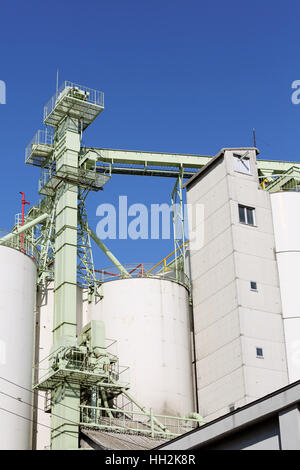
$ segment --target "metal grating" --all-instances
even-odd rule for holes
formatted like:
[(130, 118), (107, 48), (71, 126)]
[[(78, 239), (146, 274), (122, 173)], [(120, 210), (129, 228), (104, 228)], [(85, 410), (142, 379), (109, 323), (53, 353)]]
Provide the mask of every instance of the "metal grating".
[(54, 145), (53, 141), (54, 137), (53, 129), (47, 129), (45, 130), (39, 130), (35, 135), (31, 141), (26, 148), (25, 153), (25, 163), (30, 164), (36, 166), (44, 166), (49, 157), (51, 156), (54, 150)]
[(54, 127), (58, 125), (63, 118), (67, 115), (82, 121), (82, 127), (83, 131), (104, 109), (104, 93), (100, 91), (95, 90), (67, 81), (65, 81), (44, 107), (44, 123)]

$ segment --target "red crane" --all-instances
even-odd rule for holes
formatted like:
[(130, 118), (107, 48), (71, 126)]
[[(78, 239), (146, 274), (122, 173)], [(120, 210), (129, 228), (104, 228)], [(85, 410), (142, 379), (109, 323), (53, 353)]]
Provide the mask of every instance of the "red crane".
[[(30, 205), (30, 202), (28, 202), (25, 200), (25, 196), (24, 192), (20, 192), (20, 193), (22, 196), (22, 215), (21, 226), (25, 225), (24, 224), (25, 204), (26, 206), (26, 204)], [(24, 253), (23, 246), (23, 232), (21, 235), (21, 249)]]

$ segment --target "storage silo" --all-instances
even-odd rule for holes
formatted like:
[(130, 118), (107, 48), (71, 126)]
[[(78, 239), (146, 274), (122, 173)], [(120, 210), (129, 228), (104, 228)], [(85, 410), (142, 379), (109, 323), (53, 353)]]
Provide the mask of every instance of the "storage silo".
[(85, 302), (83, 310), (83, 325), (92, 320), (104, 320), (107, 337), (117, 340), (117, 351), (119, 359), (121, 365), (130, 366), (130, 392), (142, 405), (153, 409), (154, 413), (167, 415), (182, 416), (195, 411), (193, 384), (190, 317), (189, 310), (189, 294), (187, 289), (182, 285), (174, 281), (154, 278), (129, 278), (104, 282), (103, 287), (104, 298), (96, 304)]
[(299, 236), (300, 228), (300, 220), (299, 216), (300, 208), (300, 192), (290, 191), (284, 191), (271, 194), (271, 199), (274, 229), (275, 239), (276, 254), (279, 276), (285, 339), (288, 365), (289, 382), (293, 382), (300, 379), (300, 297), (299, 292), (300, 240)]
[(36, 286), (36, 266), (33, 260), (22, 252), (6, 246), (0, 246), (0, 312), (1, 318), (0, 341), (0, 433), (0, 449), (28, 450), (31, 446), (31, 428), (33, 395), (32, 391), (32, 373), (34, 338), (34, 317)]

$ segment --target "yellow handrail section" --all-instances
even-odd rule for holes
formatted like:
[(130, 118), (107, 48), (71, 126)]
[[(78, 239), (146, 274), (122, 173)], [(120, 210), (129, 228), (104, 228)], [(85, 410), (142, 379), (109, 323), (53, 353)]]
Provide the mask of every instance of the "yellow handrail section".
[(173, 255), (180, 249), (184, 246), (187, 246), (189, 242), (189, 240), (187, 240), (187, 241), (175, 250), (169, 254), (169, 255), (164, 258), (158, 263), (152, 267), (149, 271), (147, 271), (146, 275), (147, 275), (163, 263), (165, 269), (167, 266), (167, 260)]
[(266, 183), (268, 183), (268, 178), (267, 180), (266, 178), (262, 180), (260, 184), (264, 191), (266, 188)]

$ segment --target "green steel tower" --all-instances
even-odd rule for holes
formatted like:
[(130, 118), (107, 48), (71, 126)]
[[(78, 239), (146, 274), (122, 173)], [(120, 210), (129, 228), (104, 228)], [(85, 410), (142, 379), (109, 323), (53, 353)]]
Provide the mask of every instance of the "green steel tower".
[[(118, 358), (106, 350), (104, 324), (100, 321), (92, 321), (81, 330), (77, 331), (77, 287), (87, 290), (89, 303), (102, 298), (101, 283), (96, 279), (91, 246), (91, 238), (112, 262), (123, 277), (132, 277), (129, 273), (91, 229), (88, 225), (85, 201), (89, 191), (99, 191), (109, 179), (114, 170), (112, 163), (103, 161), (98, 149), (81, 147), (82, 133), (104, 109), (104, 94), (66, 81), (56, 92), (44, 109), (45, 131), (38, 131), (26, 150), (26, 163), (41, 167), (39, 191), (42, 198), (39, 204), (31, 208), (26, 217), (26, 223), (20, 230), (26, 230), (25, 242), (33, 246), (39, 257), (38, 288), (47, 290), (47, 281), (54, 281), (53, 344), (46, 366), (37, 365), (34, 378), (34, 389), (46, 392), (51, 405), (51, 450), (75, 449), (79, 448), (79, 428), (81, 424), (107, 429), (117, 429), (112, 420), (119, 416), (134, 423), (134, 417), (143, 417), (145, 423), (132, 431), (147, 435), (171, 437), (173, 433), (148, 410), (128, 394), (129, 383), (120, 381)], [(118, 408), (119, 397), (125, 397), (133, 409), (129, 412)], [(180, 190), (182, 186), (183, 165), (179, 172), (176, 167), (169, 175), (179, 178)], [(189, 422), (194, 426), (199, 424), (199, 418), (194, 416), (190, 419), (180, 418), (182, 423)], [(163, 158), (159, 163), (164, 166), (169, 165), (170, 159)], [(102, 413), (110, 420), (100, 424)], [(181, 212), (174, 223), (183, 218)]]
[[(104, 96), (102, 92), (89, 89), (66, 81), (56, 92), (44, 109), (44, 123), (47, 127), (46, 132), (39, 132), (28, 156), (28, 163), (36, 164), (42, 167), (42, 176), (40, 186), (40, 194), (44, 195), (48, 205), (52, 205), (55, 223), (54, 230), (54, 321), (52, 354), (63, 348), (72, 348), (76, 343), (76, 316), (78, 240), (78, 216), (79, 197), (83, 191), (98, 190), (106, 180), (96, 175), (95, 162), (86, 160), (80, 162), (80, 150), (82, 133), (88, 126), (104, 109)], [(80, 392), (80, 385), (71, 381), (66, 380), (51, 389), (52, 416), (51, 421), (51, 449), (74, 449), (78, 448)], [(85, 273), (88, 273), (89, 266), (85, 266)], [(94, 295), (97, 287), (94, 283)], [(88, 287), (92, 288), (89, 282)]]

